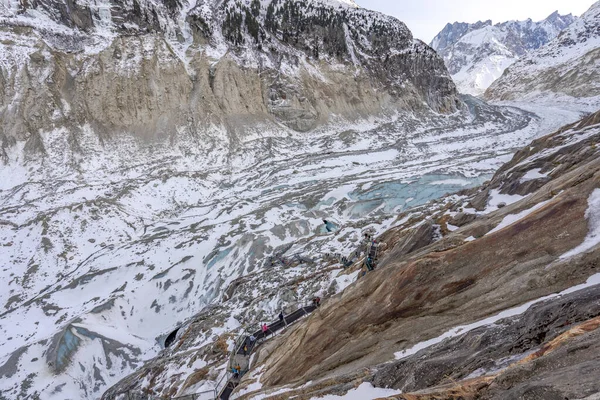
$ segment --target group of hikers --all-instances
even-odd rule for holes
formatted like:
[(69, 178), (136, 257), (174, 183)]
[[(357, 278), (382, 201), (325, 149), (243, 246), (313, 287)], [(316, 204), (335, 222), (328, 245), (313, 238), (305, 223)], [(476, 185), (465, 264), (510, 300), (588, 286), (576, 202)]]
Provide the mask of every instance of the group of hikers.
[[(366, 274), (367, 271), (372, 271), (375, 269), (376, 265), (378, 247), (378, 243), (374, 239), (372, 233), (365, 233), (361, 244), (349, 257), (343, 256), (338, 257), (343, 268), (345, 269), (353, 265), (356, 259), (359, 258), (363, 251), (363, 247), (366, 243), (366, 256), (364, 260), (364, 266), (366, 267), (366, 271), (363, 271), (361, 276)], [(328, 257), (331, 255), (327, 252), (326, 257)]]
[(269, 328), (267, 324), (265, 323), (263, 323), (261, 327), (263, 334), (265, 334), (266, 337), (268, 330), (269, 332)]
[[(366, 233), (364, 238), (367, 245), (367, 249), (365, 261), (365, 265), (368, 271), (371, 271), (375, 269), (377, 255), (378, 245), (370, 233)], [(245, 341), (242, 350), (243, 356), (247, 357), (254, 347), (257, 339), (255, 335), (250, 335)], [(231, 371), (234, 380), (232, 384), (237, 385), (237, 380), (241, 377), (243, 372), (239, 362), (235, 366), (231, 367)], [(354, 256), (358, 257), (361, 251), (359, 247), (353, 254), (352, 260), (346, 257), (342, 257), (341, 261), (345, 268), (350, 266), (354, 261)], [(262, 333), (265, 338), (270, 334), (268, 333), (274, 334), (267, 323), (261, 323), (261, 329)], [(289, 261), (280, 256), (278, 256), (271, 259), (271, 264), (273, 265), (278, 262), (284, 265)], [(311, 299), (312, 306), (316, 308), (320, 306), (321, 299), (318, 295)], [(278, 315), (279, 323), (287, 324), (286, 318), (282, 310)], [(281, 328), (281, 325), (273, 329), (276, 331)], [(366, 270), (363, 274), (366, 274)]]
[[(377, 249), (378, 245), (370, 233), (365, 233), (364, 240), (368, 245), (366, 253), (365, 264), (368, 271), (374, 271), (377, 254)], [(244, 343), (242, 350), (244, 356), (248, 356), (254, 347), (255, 343), (257, 339), (254, 335), (250, 335)], [(231, 370), (234, 379), (238, 379), (242, 373), (241, 367), (238, 362)], [(274, 333), (267, 323), (261, 323), (261, 330), (264, 337)], [(311, 299), (312, 306), (316, 307), (320, 306), (321, 299), (318, 295)], [(282, 310), (278, 316), (279, 322), (284, 324), (287, 326), (286, 318)], [(345, 267), (351, 263), (349, 259), (343, 256), (342, 261)], [(277, 257), (276, 260), (283, 263), (287, 261), (281, 257)], [(277, 328), (273, 328), (276, 330), (281, 329), (281, 325)], [(367, 272), (365, 271), (363, 275)]]
[(272, 267), (276, 266), (278, 264), (284, 266), (288, 265), (289, 264), (289, 260), (280, 255), (276, 255), (269, 258), (269, 266)]
[[(257, 337), (253, 335), (249, 335), (246, 339), (243, 345), (242, 352), (244, 356), (248, 356), (254, 347)], [(235, 380), (239, 379), (242, 374), (242, 368), (238, 362), (235, 366), (231, 367), (231, 372)], [(273, 333), (267, 323), (261, 323), (261, 330), (265, 338), (268, 336), (269, 332)], [(311, 300), (313, 306), (318, 307), (320, 306), (321, 299), (318, 295)], [(287, 325), (283, 311), (281, 311), (278, 316), (280, 322), (285, 322), (283, 323)]]
[[(261, 329), (265, 337), (267, 336), (270, 329), (267, 323), (263, 323), (262, 325), (261, 323)], [(318, 307), (320, 306), (321, 299), (318, 295), (311, 300), (313, 306)], [(278, 316), (279, 321), (282, 322), (287, 325), (287, 322), (284, 314), (281, 310)]]

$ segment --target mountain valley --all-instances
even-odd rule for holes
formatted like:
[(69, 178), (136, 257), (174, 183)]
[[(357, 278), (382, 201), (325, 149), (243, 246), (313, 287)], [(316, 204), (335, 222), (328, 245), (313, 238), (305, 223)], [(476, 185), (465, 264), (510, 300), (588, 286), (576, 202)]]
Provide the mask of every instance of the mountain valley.
[[(0, 400), (43, 399), (213, 399), (233, 378), (231, 363), (247, 362), (230, 398), (243, 399), (332, 398), (459, 399), (562, 398), (593, 399), (600, 391), (596, 381), (599, 278), (600, 102), (595, 92), (598, 2), (582, 17), (552, 15), (539, 29), (527, 24), (538, 40), (479, 98), (463, 92), (444, 64), (445, 56), (414, 37), (403, 22), (359, 7), (351, 0), (203, 0), (188, 2), (44, 0), (24, 3), (10, 0), (0, 4), (0, 132), (0, 332)], [(235, 354), (244, 335), (306, 306), (318, 296), (322, 305), (239, 358)], [(372, 248), (378, 248), (375, 270), (367, 268)]]

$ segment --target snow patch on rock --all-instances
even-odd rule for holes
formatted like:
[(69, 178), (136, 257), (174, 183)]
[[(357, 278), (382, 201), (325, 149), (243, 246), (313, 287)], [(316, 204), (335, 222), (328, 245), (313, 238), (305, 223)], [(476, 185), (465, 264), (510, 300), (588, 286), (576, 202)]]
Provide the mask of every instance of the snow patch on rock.
[(456, 327), (435, 338), (418, 343), (410, 348), (394, 353), (397, 360), (405, 358), (411, 355), (415, 354), (421, 350), (439, 343), (448, 338), (455, 337), (480, 327), (494, 324), (503, 319), (522, 314), (535, 304), (564, 295), (578, 291), (595, 285), (600, 284), (600, 274), (595, 274), (589, 278), (585, 283), (574, 286), (559, 293), (546, 296), (540, 298), (526, 303), (520, 306), (511, 309), (505, 310), (495, 315), (470, 324)]
[(560, 258), (565, 259), (584, 253), (600, 244), (600, 189), (596, 189), (591, 194), (588, 200), (588, 208), (586, 211), (585, 216), (588, 221), (589, 231), (582, 244), (562, 255)]
[(356, 388), (357, 389), (352, 389), (345, 394), (340, 396), (336, 395), (328, 395), (321, 397), (314, 397), (310, 400), (361, 400), (381, 398), (401, 394), (401, 391), (392, 389), (376, 388), (371, 383), (367, 382), (363, 382), (363, 383)]

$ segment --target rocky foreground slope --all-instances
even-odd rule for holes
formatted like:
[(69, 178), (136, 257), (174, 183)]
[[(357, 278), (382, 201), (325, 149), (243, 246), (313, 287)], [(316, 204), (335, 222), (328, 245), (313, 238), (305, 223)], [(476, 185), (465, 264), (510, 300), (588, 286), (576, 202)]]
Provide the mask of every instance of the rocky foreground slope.
[(482, 95), (489, 86), (502, 75), (506, 68), (522, 57), (551, 41), (564, 29), (574, 22), (577, 18), (571, 15), (561, 15), (556, 12), (542, 21), (534, 22), (530, 19), (523, 21), (511, 21), (493, 24), (491, 20), (477, 22), (472, 24), (456, 22), (448, 25), (432, 40), (431, 45), (442, 57), (461, 93), (476, 95)]
[(598, 83), (600, 79), (598, 66), (598, 60), (600, 52), (600, 2), (596, 2), (592, 7), (551, 42), (530, 53), (508, 68), (502, 76), (489, 87), (485, 94), (485, 99), (504, 100), (545, 96), (567, 96), (579, 98), (591, 98), (600, 95)]
[(479, 188), (450, 196), (401, 216), (401, 225), (386, 232), (378, 238), (386, 247), (378, 268), (330, 299), (304, 323), (260, 349), (239, 398), (252, 398), (258, 392), (272, 399), (295, 398), (306, 399), (327, 393), (344, 393), (366, 382), (375, 386), (399, 390), (396, 399), (481, 398), (582, 399), (600, 395), (600, 385), (596, 379), (600, 366), (597, 349), (599, 345), (600, 247), (600, 113), (596, 113), (555, 133), (534, 141), (500, 169), (490, 182)]

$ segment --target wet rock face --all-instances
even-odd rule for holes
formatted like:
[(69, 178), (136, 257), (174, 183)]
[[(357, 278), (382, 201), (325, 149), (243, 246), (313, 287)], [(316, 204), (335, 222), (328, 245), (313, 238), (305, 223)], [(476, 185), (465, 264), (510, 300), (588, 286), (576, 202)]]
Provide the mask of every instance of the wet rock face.
[[(484, 326), (421, 351), (414, 355), (380, 368), (375, 372), (372, 382), (374, 386), (400, 389), (405, 393), (412, 392), (463, 379), (501, 370), (523, 359), (532, 352), (577, 325), (600, 315), (600, 285), (534, 306), (518, 317), (501, 321), (497, 325)], [(543, 389), (536, 384), (528, 383), (524, 377), (517, 378), (516, 373), (512, 373), (502, 379), (502, 386), (507, 386), (510, 381), (520, 386), (496, 398), (520, 398), (534, 388)], [(546, 388), (549, 392), (558, 393), (565, 397), (563, 382), (551, 381)], [(581, 364), (578, 368), (585, 368), (582, 354), (578, 354)]]

